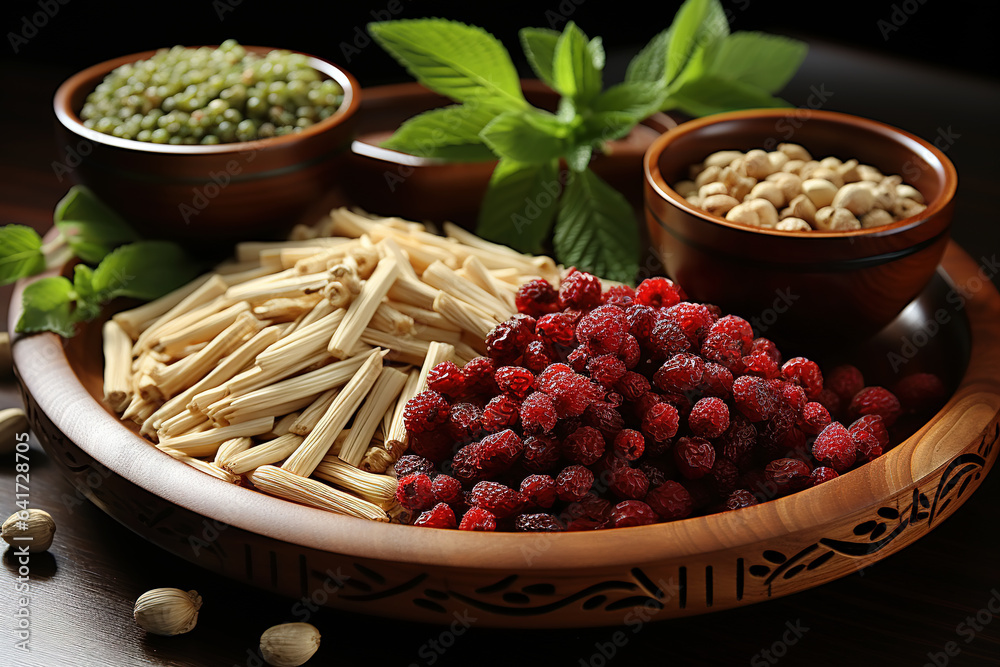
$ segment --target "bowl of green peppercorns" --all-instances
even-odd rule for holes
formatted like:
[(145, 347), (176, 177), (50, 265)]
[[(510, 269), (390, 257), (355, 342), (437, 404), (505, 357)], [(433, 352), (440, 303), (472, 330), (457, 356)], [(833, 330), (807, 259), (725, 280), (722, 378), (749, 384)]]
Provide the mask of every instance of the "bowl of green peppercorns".
[(230, 39), (217, 46), (178, 46), (124, 56), (89, 67), (66, 80), (55, 93), (54, 104), (62, 160), (53, 163), (58, 176), (86, 185), (145, 236), (200, 241), (200, 247), (210, 248), (244, 238), (281, 238), (297, 222), (307, 222), (329, 202), (340, 201), (339, 187), (360, 100), (360, 87), (350, 72), (317, 57), (293, 51), (242, 45)]

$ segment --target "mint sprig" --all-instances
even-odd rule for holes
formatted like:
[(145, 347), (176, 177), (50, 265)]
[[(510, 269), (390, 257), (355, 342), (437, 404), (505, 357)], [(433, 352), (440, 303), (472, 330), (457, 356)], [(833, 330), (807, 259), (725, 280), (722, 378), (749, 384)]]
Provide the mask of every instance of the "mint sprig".
[(379, 22), (368, 25), (373, 38), (425, 86), (461, 104), (425, 112), (405, 122), (383, 146), (415, 155), (461, 161), (499, 158), (479, 213), (478, 234), (525, 252), (543, 252), (550, 238), (557, 260), (617, 281), (633, 282), (638, 268), (639, 238), (634, 212), (624, 197), (596, 176), (588, 167), (595, 153), (603, 152), (607, 142), (626, 136), (637, 124), (654, 112), (674, 109), (696, 116), (743, 108), (787, 106), (774, 94), (788, 82), (805, 57), (806, 46), (798, 41), (757, 32), (732, 32), (719, 0), (685, 0), (670, 27), (657, 34), (629, 63), (625, 82), (603, 89), (604, 49), (600, 37), (590, 38), (571, 20), (562, 32), (541, 28), (523, 28), (519, 34), (521, 46), (535, 75), (562, 96), (556, 114), (534, 108), (525, 101), (510, 55), (496, 38), (481, 28), (439, 18)]
[(14, 329), (21, 333), (52, 331), (66, 337), (74, 336), (76, 324), (96, 318), (104, 304), (122, 296), (150, 301), (178, 287), (197, 275), (199, 267), (178, 244), (164, 241), (144, 241), (114, 212), (84, 187), (74, 186), (58, 204), (54, 214), (54, 224), (60, 235), (48, 245), (32, 228), (20, 225), (0, 226), (0, 285), (40, 273), (63, 262), (74, 255), (83, 262), (75, 265), (72, 280), (62, 276), (46, 277), (31, 283), (23, 291), (22, 314)]

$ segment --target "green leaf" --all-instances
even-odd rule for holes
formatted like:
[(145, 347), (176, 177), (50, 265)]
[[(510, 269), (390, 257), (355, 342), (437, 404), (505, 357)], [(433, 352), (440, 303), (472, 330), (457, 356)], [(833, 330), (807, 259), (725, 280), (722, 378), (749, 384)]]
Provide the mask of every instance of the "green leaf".
[(76, 309), (73, 317), (78, 321), (88, 321), (100, 314), (101, 304), (99, 296), (95, 291), (93, 285), (93, 271), (89, 266), (77, 263), (74, 267), (73, 289), (76, 299)]
[(421, 157), (430, 157), (444, 147), (463, 146), (482, 144), (479, 134), (482, 130), (498, 113), (496, 109), (474, 101), (466, 104), (450, 106), (424, 112), (407, 120), (396, 130), (392, 136), (381, 144), (382, 147)]
[(729, 34), (729, 24), (719, 0), (687, 0), (678, 11), (670, 28), (672, 32), (666, 54), (665, 83), (670, 84), (683, 73), (691, 57), (697, 50), (709, 47), (717, 40), (724, 38)]
[(635, 279), (638, 269), (639, 239), (637, 224), (632, 208), (623, 195), (603, 181), (589, 169), (572, 175), (561, 202), (554, 235), (554, 246), (557, 258), (566, 266), (573, 266), (606, 278), (631, 283)]
[(592, 46), (593, 42), (588, 42), (586, 35), (570, 20), (558, 40), (556, 46), (553, 74), (554, 86), (558, 92), (573, 99), (578, 103), (585, 103), (600, 93), (602, 85), (602, 71), (604, 64), (603, 49), (600, 45)]
[(771, 94), (780, 90), (795, 73), (806, 56), (808, 47), (801, 41), (759, 32), (736, 32), (717, 43), (709, 51), (707, 69), (709, 73), (759, 88)]
[(569, 151), (566, 156), (567, 162), (571, 170), (575, 172), (581, 172), (588, 168), (593, 152), (593, 147), (590, 143), (576, 146)]
[(477, 233), (484, 238), (508, 245), (523, 252), (540, 253), (550, 231), (558, 205), (561, 188), (556, 160), (535, 164), (526, 164), (503, 158), (494, 171), (480, 210)]
[(638, 122), (639, 116), (623, 111), (605, 111), (589, 115), (575, 131), (574, 136), (574, 143), (591, 147), (596, 147), (601, 145), (605, 142), (622, 138), (627, 135)]
[(498, 158), (489, 147), (481, 142), (477, 144), (468, 144), (444, 146), (426, 149), (420, 157), (440, 159), (451, 162), (476, 162), (493, 161)]
[(15, 330), (19, 333), (32, 333), (44, 331), (51, 331), (68, 338), (75, 334), (75, 320), (71, 307), (73, 286), (67, 278), (59, 276), (43, 278), (28, 285), (23, 292), (22, 313)]
[(662, 31), (652, 38), (648, 44), (632, 59), (627, 67), (625, 81), (631, 83), (663, 84), (666, 77), (667, 52), (673, 29), (672, 27)]
[(498, 116), (486, 126), (480, 134), (481, 139), (500, 157), (520, 162), (531, 163), (547, 162), (560, 156), (569, 148), (568, 139), (570, 132), (568, 127), (552, 114), (533, 109), (528, 111), (509, 111)]
[(629, 113), (637, 118), (637, 122), (656, 112), (662, 107), (666, 97), (666, 92), (664, 88), (659, 86), (653, 86), (640, 82), (623, 82), (609, 88), (596, 98), (591, 106), (595, 112), (610, 111), (617, 111)]
[(145, 300), (155, 299), (193, 279), (198, 273), (199, 267), (190, 259), (179, 245), (164, 241), (141, 241), (117, 248), (105, 257), (93, 272), (92, 283), (94, 292), (101, 301), (108, 301), (117, 297), (132, 297)]
[(775, 108), (789, 106), (786, 102), (758, 88), (735, 81), (714, 76), (704, 76), (684, 84), (671, 96), (671, 100), (684, 112), (694, 116), (701, 116), (735, 110), (753, 108)]
[(138, 236), (120, 216), (102, 202), (87, 188), (80, 186), (73, 186), (57, 205), (54, 216), (55, 225), (76, 256), (88, 263), (97, 263), (109, 252), (117, 246), (137, 240)]
[(0, 227), (0, 285), (12, 283), (21, 278), (37, 274), (46, 268), (45, 258), (41, 249), (42, 245), (42, 239), (34, 229), (23, 225), (11, 224)]
[(556, 46), (560, 35), (559, 31), (541, 28), (525, 28), (519, 31), (519, 36), (523, 50), (532, 69), (539, 78), (549, 86), (554, 88), (553, 70)]
[(368, 28), (376, 42), (406, 68), (417, 80), (428, 88), (457, 101), (466, 102), (473, 100), (488, 99), (506, 109), (518, 109), (526, 107), (517, 72), (507, 51), (500, 41), (483, 29), (455, 21), (433, 18), (372, 22)]

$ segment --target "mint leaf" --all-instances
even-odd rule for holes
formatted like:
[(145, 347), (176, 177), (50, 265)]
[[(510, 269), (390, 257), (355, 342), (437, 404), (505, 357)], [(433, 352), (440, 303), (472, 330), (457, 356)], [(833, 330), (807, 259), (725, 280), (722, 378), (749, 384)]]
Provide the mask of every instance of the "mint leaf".
[(559, 31), (541, 28), (525, 28), (518, 32), (523, 50), (532, 69), (539, 78), (549, 86), (554, 88), (553, 70), (556, 46), (560, 35)]
[(500, 157), (520, 162), (531, 163), (545, 162), (560, 157), (569, 147), (567, 139), (570, 134), (570, 129), (553, 115), (536, 109), (528, 111), (508, 111), (498, 116), (487, 125), (480, 134), (481, 139)]
[(105, 257), (93, 272), (92, 285), (94, 295), (103, 302), (119, 297), (132, 297), (145, 300), (153, 300), (195, 278), (199, 268), (178, 244), (164, 241), (141, 241), (117, 248)]
[(474, 100), (488, 99), (508, 110), (526, 107), (517, 72), (507, 51), (500, 41), (481, 28), (443, 19), (429, 18), (388, 21), (368, 24), (368, 28), (373, 38), (420, 82), (428, 88), (457, 101), (467, 102)]
[(22, 314), (16, 325), (16, 333), (32, 333), (44, 331), (51, 331), (68, 338), (75, 334), (74, 317), (71, 307), (73, 287), (67, 278), (59, 276), (43, 278), (26, 286), (23, 292)]
[(74, 268), (73, 289), (76, 299), (76, 309), (73, 317), (78, 321), (88, 321), (94, 318), (100, 313), (101, 303), (99, 296), (95, 291), (93, 285), (93, 269), (83, 264), (76, 264)]
[(624, 82), (611, 87), (599, 95), (592, 104), (592, 108), (595, 112), (610, 111), (616, 111), (625, 112), (641, 120), (656, 112), (663, 106), (666, 96), (664, 88), (650, 85), (640, 82)]
[(574, 139), (576, 144), (585, 144), (590, 147), (597, 147), (606, 142), (622, 138), (627, 135), (638, 122), (641, 117), (624, 111), (605, 111), (589, 115), (574, 132)]
[(419, 157), (438, 159), (451, 162), (480, 162), (497, 160), (497, 156), (483, 143), (473, 144), (450, 145), (426, 149)]
[(627, 67), (625, 81), (631, 83), (664, 84), (666, 75), (667, 52), (673, 29), (672, 27), (662, 31), (652, 38), (648, 44), (632, 59)]
[(747, 108), (774, 108), (788, 106), (786, 102), (758, 88), (735, 81), (714, 76), (704, 76), (683, 84), (671, 97), (672, 103), (682, 111), (694, 116), (700, 116)]
[(11, 224), (0, 227), (0, 286), (12, 283), (21, 278), (33, 275), (45, 270), (46, 266), (45, 258), (41, 249), (42, 245), (42, 239), (34, 229), (23, 225)]
[(638, 269), (639, 238), (636, 220), (632, 208), (622, 194), (603, 181), (589, 169), (579, 173), (573, 173), (562, 199), (555, 228), (554, 245), (557, 256), (562, 263), (610, 279), (631, 283), (635, 279)]
[(716, 40), (726, 37), (729, 33), (729, 24), (719, 0), (687, 0), (677, 12), (670, 28), (672, 32), (666, 54), (665, 83), (670, 84), (683, 73), (693, 54), (698, 50), (711, 46)]
[(567, 153), (566, 158), (568, 164), (571, 170), (575, 172), (581, 172), (588, 168), (593, 152), (593, 146), (590, 144), (576, 145)]
[(712, 74), (759, 88), (771, 94), (780, 90), (794, 74), (806, 56), (808, 46), (800, 41), (759, 32), (735, 32), (716, 44), (709, 50), (707, 71)]
[(120, 216), (102, 202), (87, 188), (80, 186), (73, 186), (57, 205), (55, 210), (54, 221), (56, 227), (76, 256), (86, 262), (97, 263), (109, 252), (119, 245), (137, 240), (138, 236)]
[(553, 73), (554, 88), (563, 95), (573, 98), (577, 103), (585, 103), (600, 93), (602, 85), (602, 70), (604, 65), (603, 48), (588, 41), (586, 35), (570, 20), (557, 40)]
[[(466, 104), (450, 106), (424, 112), (407, 120), (396, 130), (392, 136), (381, 144), (382, 147), (421, 157), (440, 157), (441, 149), (449, 147), (483, 145), (478, 133), (497, 115), (498, 110), (474, 101)], [(491, 156), (485, 159), (491, 159), (492, 155), (487, 148), (486, 153)]]
[(523, 252), (540, 253), (543, 249), (543, 243), (549, 234), (558, 205), (561, 188), (556, 160), (534, 164), (526, 164), (507, 159), (501, 159), (494, 171), (480, 210), (477, 232), (482, 237), (495, 242), (505, 244)]

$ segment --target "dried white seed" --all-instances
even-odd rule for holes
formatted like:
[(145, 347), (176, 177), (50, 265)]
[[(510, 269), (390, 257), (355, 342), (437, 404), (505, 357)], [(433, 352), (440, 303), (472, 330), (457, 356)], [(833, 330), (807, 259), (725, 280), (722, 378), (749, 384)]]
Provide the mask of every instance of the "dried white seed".
[(819, 209), (816, 214), (815, 225), (817, 229), (824, 231), (840, 231), (861, 229), (860, 221), (848, 210), (844, 208), (835, 208), (831, 206), (827, 206)]
[(14, 513), (3, 522), (0, 536), (14, 548), (26, 547), (31, 553), (44, 552), (50, 548), (56, 527), (51, 515), (42, 510), (32, 508), (25, 511)]
[(819, 178), (809, 178), (802, 182), (802, 191), (812, 202), (817, 209), (822, 208), (831, 204), (838, 190), (837, 186), (825, 179)]
[(856, 216), (861, 216), (869, 212), (875, 206), (875, 195), (872, 187), (867, 183), (863, 183), (859, 182), (846, 184), (838, 190), (832, 201), (831, 205), (836, 208), (844, 208), (850, 211)]
[(260, 641), (260, 650), (262, 656), (268, 664), (274, 667), (298, 667), (306, 662), (315, 654), (319, 647), (321, 639), (320, 631), (312, 625), (307, 623), (287, 623), (268, 628), (262, 635)]
[(170, 636), (185, 633), (193, 629), (197, 623), (198, 613), (203, 601), (195, 590), (185, 591), (175, 588), (158, 588), (146, 592), (137, 599), (134, 610), (134, 617), (138, 625), (151, 634)]
[(717, 194), (708, 197), (703, 201), (701, 207), (708, 213), (724, 217), (732, 208), (740, 203), (737, 199), (727, 194)]
[(775, 228), (776, 230), (785, 231), (811, 231), (812, 229), (810, 225), (803, 219), (794, 217), (787, 217), (778, 222)]

